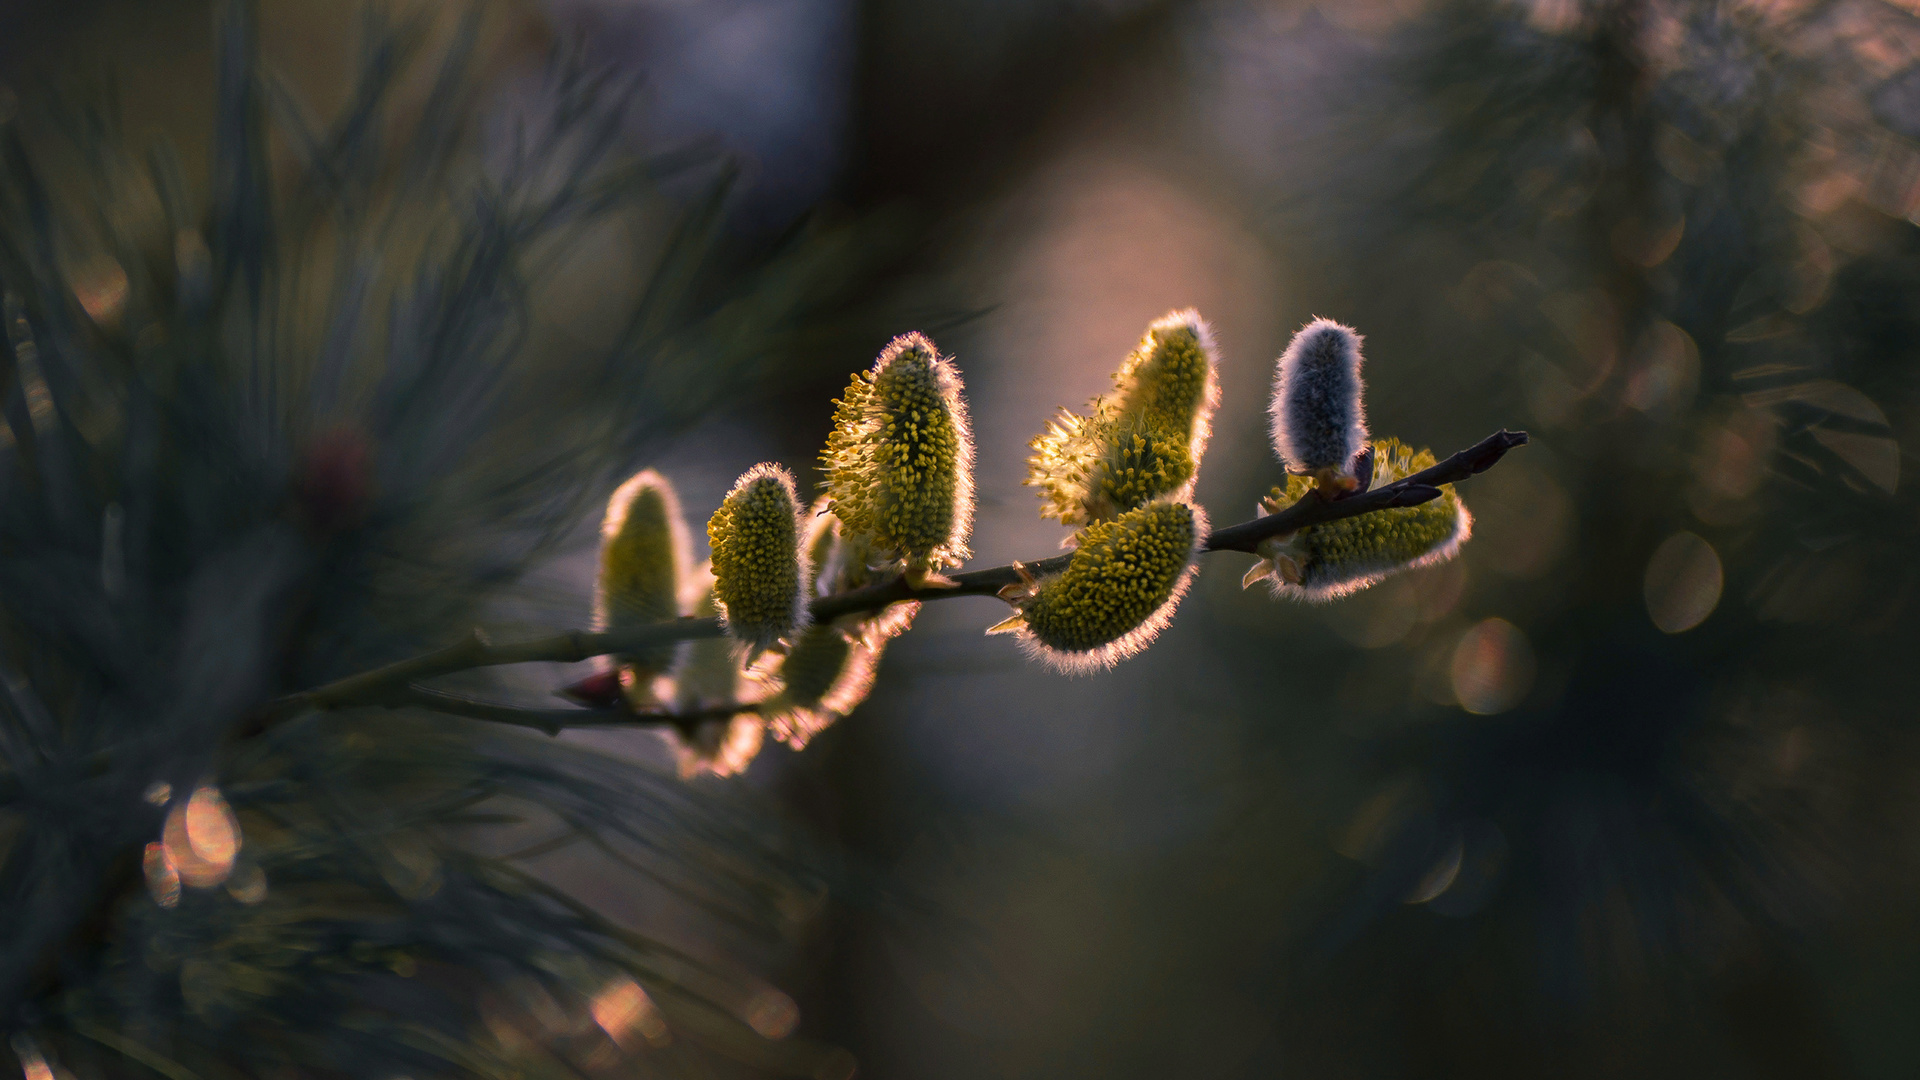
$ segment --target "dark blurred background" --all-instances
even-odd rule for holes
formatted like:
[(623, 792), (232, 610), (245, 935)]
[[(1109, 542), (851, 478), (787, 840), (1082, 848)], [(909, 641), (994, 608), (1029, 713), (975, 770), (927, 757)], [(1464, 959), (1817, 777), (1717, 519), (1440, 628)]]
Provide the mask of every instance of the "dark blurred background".
[[(1372, 430), (1449, 453), (1502, 426), (1531, 430), (1533, 443), (1463, 489), (1476, 529), (1461, 558), (1330, 607), (1286, 606), (1238, 589), (1239, 556), (1215, 556), (1160, 644), (1107, 676), (1061, 678), (979, 631), (998, 616), (986, 600), (932, 605), (888, 656), (873, 698), (801, 754), (771, 748), (726, 798), (764, 800), (823, 839), (860, 885), (828, 899), (785, 948), (752, 960), (800, 1004), (802, 1033), (849, 1048), (870, 1077), (1904, 1077), (1920, 1074), (1920, 749), (1912, 724), (1916, 527), (1912, 477), (1920, 317), (1920, 20), (1906, 4), (1868, 0), (1218, 0), (501, 0), (490, 31), (504, 98), (557, 45), (631, 75), (635, 140), (718, 139), (746, 168), (733, 225), (745, 244), (820, 217), (881, 222), (902, 268), (876, 285), (900, 325), (874, 326), (868, 347), (920, 324), (959, 359), (977, 425), (980, 564), (1050, 554), (1061, 539), (1020, 486), (1027, 443), (1054, 408), (1093, 396), (1150, 318), (1195, 304), (1219, 330), (1225, 397), (1198, 495), (1217, 522), (1242, 520), (1279, 472), (1264, 439), (1272, 358), (1310, 316), (1332, 316), (1365, 332)], [(0, 8), (0, 81), (15, 91), (109, 79), (132, 131), (165, 131), (202, 163), (212, 83), (208, 4), (164, 0), (11, 0)], [(809, 467), (856, 352), (813, 357), (769, 392), (747, 386), (659, 462), (699, 517), (756, 460)], [(345, 94), (357, 23), (333, 0), (261, 0), (262, 54), (325, 116)], [(548, 869), (620, 915), (650, 904), (570, 858)], [(585, 618), (592, 523), (552, 578)], [(664, 762), (652, 734), (593, 737)]]

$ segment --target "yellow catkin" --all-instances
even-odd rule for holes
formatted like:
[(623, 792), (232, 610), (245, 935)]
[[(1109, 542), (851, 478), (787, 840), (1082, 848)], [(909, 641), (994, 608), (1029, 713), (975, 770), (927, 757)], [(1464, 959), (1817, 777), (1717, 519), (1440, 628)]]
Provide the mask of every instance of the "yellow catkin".
[(965, 560), (972, 518), (972, 443), (959, 372), (926, 338), (918, 333), (899, 336), (883, 351), (871, 370), (855, 375), (836, 410), (834, 427), (822, 456), (832, 508), (849, 533), (869, 538), (877, 552), (915, 569), (933, 570), (956, 565)]
[(791, 475), (775, 464), (761, 464), (748, 471), (738, 480), (708, 524), (716, 596), (730, 634), (756, 648), (769, 648), (804, 627), (808, 618), (803, 587), (810, 576), (800, 545), (802, 529)]
[(1190, 308), (1156, 320), (1113, 377), (1114, 390), (1091, 401), (1085, 416), (1062, 409), (1045, 433), (1033, 440), (1027, 484), (1039, 489), (1043, 515), (1072, 525), (1103, 521), (1159, 498), (1183, 501), (1189, 498), (1210, 431), (1210, 417), (1219, 399), (1212, 336), (1205, 322)]
[[(1268, 579), (1276, 596), (1308, 600), (1330, 600), (1363, 589), (1394, 573), (1450, 560), (1470, 534), (1472, 518), (1452, 485), (1444, 485), (1440, 497), (1416, 506), (1389, 508), (1302, 529), (1290, 535), (1263, 540), (1258, 553), (1281, 568)], [(1395, 439), (1385, 438), (1373, 442), (1373, 488), (1399, 480), (1436, 464), (1429, 450), (1416, 451)], [(1270, 513), (1291, 505), (1315, 486), (1312, 478), (1294, 475), (1284, 489), (1276, 487), (1263, 503)]]
[[(680, 506), (671, 484), (657, 472), (645, 469), (621, 485), (610, 498), (604, 520), (594, 600), (595, 626), (604, 630), (622, 629), (672, 619), (680, 615), (680, 595), (690, 562), (690, 543)], [(622, 655), (623, 681), (642, 685), (667, 672), (675, 657), (675, 646), (669, 643)]]
[(1028, 648), (1056, 667), (1074, 671), (1108, 667), (1144, 648), (1166, 625), (1190, 581), (1196, 544), (1207, 528), (1202, 510), (1186, 503), (1163, 501), (1126, 511), (1111, 521), (1096, 523), (1082, 531), (1066, 570), (1039, 581), (1032, 595), (1019, 603), (1022, 625), (1017, 629)]

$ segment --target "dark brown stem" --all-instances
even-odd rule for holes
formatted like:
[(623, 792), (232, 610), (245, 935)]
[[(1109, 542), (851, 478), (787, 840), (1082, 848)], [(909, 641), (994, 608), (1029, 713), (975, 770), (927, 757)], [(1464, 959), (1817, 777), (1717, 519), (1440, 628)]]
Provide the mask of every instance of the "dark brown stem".
[(994, 596), (1004, 587), (1023, 583), (1022, 570), (1036, 578), (1064, 570), (1071, 558), (1070, 553), (1031, 562), (1010, 564), (953, 575), (948, 579), (956, 584), (950, 586), (909, 584), (905, 578), (897, 576), (885, 582), (813, 600), (809, 609), (815, 622), (825, 622), (846, 615), (878, 610), (894, 603), (909, 601), (929, 601), (961, 596)]
[(1215, 531), (1203, 541), (1202, 550), (1254, 552), (1261, 540), (1298, 531), (1304, 528), (1383, 509), (1417, 505), (1441, 496), (1440, 485), (1455, 483), (1492, 467), (1512, 448), (1527, 444), (1528, 433), (1503, 430), (1433, 466), (1392, 483), (1330, 500), (1315, 493), (1275, 514)]

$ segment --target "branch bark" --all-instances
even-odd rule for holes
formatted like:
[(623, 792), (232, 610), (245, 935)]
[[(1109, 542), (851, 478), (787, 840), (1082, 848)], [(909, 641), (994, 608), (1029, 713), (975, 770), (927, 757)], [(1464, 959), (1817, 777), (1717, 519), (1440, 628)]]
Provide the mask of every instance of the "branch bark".
[(1308, 527), (1383, 509), (1418, 505), (1441, 496), (1440, 485), (1455, 483), (1494, 466), (1509, 450), (1529, 442), (1528, 433), (1501, 430), (1469, 448), (1459, 452), (1429, 468), (1392, 483), (1332, 499), (1314, 493), (1278, 513), (1215, 531), (1203, 542), (1203, 550), (1255, 552), (1260, 541)]

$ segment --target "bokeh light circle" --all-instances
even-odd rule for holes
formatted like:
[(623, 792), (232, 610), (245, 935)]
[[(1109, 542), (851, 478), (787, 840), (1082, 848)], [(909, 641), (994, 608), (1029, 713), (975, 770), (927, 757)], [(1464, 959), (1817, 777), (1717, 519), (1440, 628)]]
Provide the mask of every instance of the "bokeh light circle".
[(1449, 668), (1452, 689), (1459, 706), (1472, 714), (1491, 715), (1506, 711), (1518, 704), (1532, 687), (1535, 671), (1535, 662), (1531, 645), (1522, 631), (1504, 619), (1488, 618), (1469, 628), (1456, 645)]
[(1655, 551), (1647, 565), (1644, 588), (1646, 606), (1652, 621), (1663, 633), (1676, 634), (1693, 628), (1705, 620), (1718, 605), (1724, 586), (1723, 568), (1719, 556), (1710, 543), (1693, 533), (1683, 531), (1668, 537)]

